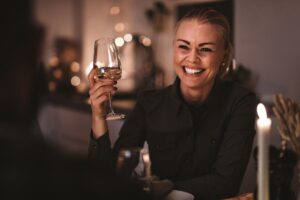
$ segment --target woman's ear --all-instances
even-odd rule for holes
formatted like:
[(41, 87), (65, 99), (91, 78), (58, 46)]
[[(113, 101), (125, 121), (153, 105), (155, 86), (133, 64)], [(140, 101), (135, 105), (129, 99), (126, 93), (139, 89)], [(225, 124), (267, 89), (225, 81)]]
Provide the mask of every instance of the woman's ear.
[(228, 73), (229, 75), (232, 70), (232, 58), (231, 51), (228, 49), (225, 53), (222, 60), (220, 67), (219, 74), (221, 79), (227, 78)]

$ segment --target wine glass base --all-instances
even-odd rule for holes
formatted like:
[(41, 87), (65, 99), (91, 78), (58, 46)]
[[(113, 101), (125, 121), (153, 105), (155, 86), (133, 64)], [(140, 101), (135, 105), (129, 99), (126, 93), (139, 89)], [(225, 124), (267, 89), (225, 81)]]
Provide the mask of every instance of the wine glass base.
[(106, 120), (120, 120), (125, 118), (127, 116), (125, 114), (117, 113), (109, 113), (108, 115), (107, 113)]

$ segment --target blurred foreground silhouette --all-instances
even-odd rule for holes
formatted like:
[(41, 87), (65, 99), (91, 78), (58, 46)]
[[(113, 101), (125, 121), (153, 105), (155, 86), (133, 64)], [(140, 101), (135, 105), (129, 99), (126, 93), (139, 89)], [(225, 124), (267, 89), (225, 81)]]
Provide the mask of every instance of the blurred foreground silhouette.
[(7, 2), (0, 7), (0, 17), (2, 26), (2, 30), (0, 34), (1, 45), (0, 58), (0, 71), (1, 75), (0, 82), (0, 90), (1, 94), (0, 105), (0, 199), (109, 199), (145, 199), (144, 193), (133, 183), (118, 177), (108, 165), (80, 157), (73, 157), (62, 154), (43, 141), (36, 118), (37, 111), (39, 104), (39, 97), (41, 97), (43, 76), (39, 67), (41, 50), (43, 40), (44, 32), (43, 28), (36, 23), (32, 14), (32, 2), (28, 0), (13, 0)]

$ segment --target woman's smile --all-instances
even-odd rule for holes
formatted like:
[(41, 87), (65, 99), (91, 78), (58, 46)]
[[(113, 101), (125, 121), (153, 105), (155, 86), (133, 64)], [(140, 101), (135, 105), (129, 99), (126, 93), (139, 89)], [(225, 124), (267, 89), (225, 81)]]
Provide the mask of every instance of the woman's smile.
[(202, 74), (203, 71), (204, 73), (205, 69), (203, 68), (198, 68), (183, 66), (184, 73), (187, 75), (197, 75), (195, 76)]

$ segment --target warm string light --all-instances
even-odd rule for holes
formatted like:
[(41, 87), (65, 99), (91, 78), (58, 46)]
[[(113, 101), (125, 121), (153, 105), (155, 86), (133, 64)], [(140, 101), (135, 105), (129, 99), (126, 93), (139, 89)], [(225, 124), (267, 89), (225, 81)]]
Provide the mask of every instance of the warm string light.
[(49, 66), (51, 67), (55, 67), (59, 64), (59, 60), (58, 57), (54, 56), (50, 58), (49, 62)]
[[(120, 15), (121, 10), (120, 7), (115, 5), (116, 6), (112, 6), (109, 11), (110, 15), (112, 16), (119, 17)], [(119, 22), (116, 23), (114, 27), (115, 31), (121, 33), (119, 32), (123, 32), (124, 31), (126, 27), (124, 23), (119, 21)]]
[(70, 81), (72, 83), (70, 84), (76, 87), (80, 85), (81, 81), (79, 77), (77, 76), (73, 76)]
[(131, 42), (133, 38), (132, 34), (128, 33), (123, 36), (125, 37), (123, 37), (125, 42)]
[(117, 47), (122, 47), (124, 44), (125, 43), (123, 38), (122, 37), (118, 37), (114, 40)]
[(60, 86), (60, 82), (67, 77), (65, 73), (70, 73), (71, 77), (69, 80), (70, 85), (76, 88), (76, 91), (82, 93), (86, 91), (87, 85), (81, 80), (80, 75), (80, 65), (79, 63), (75, 61), (71, 63), (69, 67), (69, 71), (67, 70), (63, 70), (60, 66), (60, 62), (57, 56), (53, 56), (49, 61), (49, 66), (51, 70), (51, 72), (50, 76), (53, 78), (48, 81), (48, 89), (50, 92), (54, 92), (58, 90)]
[(80, 64), (77, 62), (72, 62), (70, 68), (72, 72), (79, 72), (80, 70)]
[(60, 69), (55, 69), (53, 73), (53, 77), (54, 75), (55, 79), (60, 80), (61, 79), (63, 75), (63, 71)]
[(145, 46), (150, 46), (151, 44), (151, 39), (147, 37), (142, 35), (142, 36), (139, 37), (139, 42)]
[[(56, 69), (58, 65), (59, 67), (59, 62), (58, 58), (55, 56), (49, 60), (49, 66), (54, 69), (52, 73), (55, 80), (49, 81), (48, 83), (48, 87), (49, 91), (53, 92), (57, 90), (58, 86), (59, 86), (57, 81), (62, 79), (63, 77), (63, 72), (60, 68)], [(73, 75), (75, 76), (71, 76), (70, 83), (72, 86), (76, 87), (76, 90), (81, 93), (85, 91), (88, 86), (82, 81), (78, 75)], [(133, 42), (132, 41), (134, 36), (130, 33), (126, 33), (123, 37), (118, 37), (114, 40), (117, 47), (121, 47), (125, 45), (125, 43)], [(138, 38), (138, 42), (145, 46), (149, 46), (153, 43), (149, 37), (143, 35)], [(74, 61), (70, 65), (70, 72), (75, 73), (80, 73), (80, 65), (79, 63)], [(90, 63), (86, 68), (84, 71), (85, 76), (87, 76), (93, 68), (93, 62), (90, 62)], [(95, 64), (99, 67), (104, 66), (103, 63), (99, 62)], [(125, 75), (125, 70), (123, 71), (124, 75)]]
[(121, 22), (120, 22), (116, 24), (115, 24), (114, 28), (116, 32), (123, 32), (125, 29), (125, 24)]
[(110, 15), (119, 15), (120, 13), (120, 7), (118, 6), (114, 6), (110, 8)]

